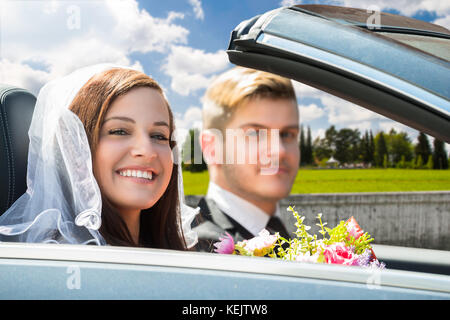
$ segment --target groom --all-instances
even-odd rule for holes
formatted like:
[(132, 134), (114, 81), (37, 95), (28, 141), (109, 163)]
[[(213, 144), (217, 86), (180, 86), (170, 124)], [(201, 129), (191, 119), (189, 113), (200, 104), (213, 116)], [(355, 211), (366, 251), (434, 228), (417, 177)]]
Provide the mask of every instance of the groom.
[(206, 197), (199, 201), (200, 215), (194, 223), (194, 230), (198, 232), (199, 240), (198, 250), (210, 252), (214, 250), (213, 244), (227, 232), (237, 241), (254, 237), (264, 228), (272, 233), (279, 232), (282, 237), (291, 238), (280, 219), (279, 201), (289, 195), (298, 170), (300, 153), (298, 145), (299, 129), (299, 116), (296, 96), (290, 80), (270, 73), (240, 67), (236, 67), (219, 76), (210, 86), (205, 95), (203, 105), (203, 130), (200, 137), (203, 155), (208, 165), (210, 181)]

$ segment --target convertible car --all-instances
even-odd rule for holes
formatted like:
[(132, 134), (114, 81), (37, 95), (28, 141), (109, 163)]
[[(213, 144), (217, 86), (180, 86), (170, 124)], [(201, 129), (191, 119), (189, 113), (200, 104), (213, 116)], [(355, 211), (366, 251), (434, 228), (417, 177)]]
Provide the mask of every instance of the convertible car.
[[(333, 299), (450, 299), (450, 251), (373, 245), (378, 259), (387, 265), (383, 270), (348, 266), (304, 263), (263, 258), (139, 248), (2, 242), (0, 246), (0, 299), (122, 299), (241, 300), (253, 300), (253, 308), (245, 308), (247, 315), (267, 311), (262, 300)], [(372, 26), (369, 13), (364, 10), (320, 5), (302, 5), (280, 8), (242, 22), (232, 33), (228, 51), (230, 61), (235, 64), (280, 74), (333, 94), (450, 143), (450, 32), (443, 27), (391, 14), (380, 13), (379, 25)], [(4, 212), (26, 189), (27, 134), (36, 98), (25, 89), (4, 85), (0, 89), (0, 188), (0, 212)], [(187, 302), (170, 312), (181, 317), (186, 312), (200, 311)], [(237, 310), (223, 307), (215, 312), (224, 315)]]

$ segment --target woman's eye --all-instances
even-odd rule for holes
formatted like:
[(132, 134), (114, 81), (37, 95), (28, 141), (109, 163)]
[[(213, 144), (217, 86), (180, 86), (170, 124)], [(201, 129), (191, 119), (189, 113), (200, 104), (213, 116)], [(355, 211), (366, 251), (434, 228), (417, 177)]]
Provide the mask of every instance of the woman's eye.
[(108, 134), (113, 135), (127, 135), (128, 133), (123, 129), (113, 129), (108, 131)]
[(150, 136), (152, 137), (152, 138), (157, 140), (164, 141), (168, 141), (169, 139), (169, 138), (162, 134), (154, 134)]

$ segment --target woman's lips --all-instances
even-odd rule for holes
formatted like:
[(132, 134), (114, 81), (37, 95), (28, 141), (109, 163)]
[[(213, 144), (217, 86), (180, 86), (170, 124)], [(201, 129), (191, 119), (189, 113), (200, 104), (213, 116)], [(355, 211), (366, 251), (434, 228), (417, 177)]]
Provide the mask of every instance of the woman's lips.
[(116, 173), (119, 177), (127, 180), (130, 181), (141, 184), (152, 184), (155, 182), (156, 176), (157, 175), (153, 175), (152, 179), (150, 180), (146, 178), (143, 178), (131, 176), (124, 176), (119, 173), (116, 172)]
[(146, 168), (140, 168), (132, 167), (134, 168), (129, 167), (131, 168), (122, 168), (116, 171), (116, 175), (117, 174), (122, 178), (138, 183), (145, 184), (149, 184), (153, 183), (153, 182), (157, 176), (158, 175), (154, 173), (152, 169)]

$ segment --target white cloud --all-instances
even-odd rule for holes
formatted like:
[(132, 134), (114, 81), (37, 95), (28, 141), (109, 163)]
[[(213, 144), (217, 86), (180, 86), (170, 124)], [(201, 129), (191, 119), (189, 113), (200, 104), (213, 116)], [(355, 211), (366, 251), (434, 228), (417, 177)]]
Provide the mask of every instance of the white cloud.
[(1, 42), (0, 47), (1, 52), (0, 67), (3, 75), (5, 70), (9, 73), (7, 83), (14, 81), (16, 85), (34, 90), (53, 78), (64, 75), (79, 67), (102, 62), (109, 62), (121, 65), (132, 66), (142, 69), (142, 65), (130, 58), (130, 53), (167, 52), (172, 45), (187, 43), (188, 30), (174, 22), (178, 19), (182, 19), (184, 15), (178, 12), (169, 12), (166, 18), (154, 18), (145, 10), (141, 10), (135, 0), (121, 1), (0, 1)]
[(364, 131), (369, 130), (372, 128), (372, 122), (368, 121), (361, 121), (363, 122), (353, 123), (349, 125), (348, 124), (348, 128), (353, 129), (357, 129), (361, 132), (363, 133)]
[(331, 95), (328, 95), (321, 98), (321, 101), (325, 107), (325, 110), (328, 115), (328, 120), (330, 124), (339, 125), (337, 124), (348, 126), (357, 124), (363, 121), (370, 121), (380, 119), (385, 119), (384, 117), (376, 113), (354, 104)]
[(223, 70), (228, 66), (229, 62), (225, 50), (220, 50), (214, 53), (208, 53), (204, 51), (185, 46), (172, 46), (171, 51), (162, 68), (165, 73), (166, 74), (171, 77), (171, 89), (182, 95), (187, 95), (194, 91), (205, 88), (209, 85), (213, 77), (213, 74)]
[(297, 98), (300, 99), (305, 97), (312, 98), (319, 98), (324, 96), (328, 94), (322, 91), (310, 86), (294, 80), (292, 82)]
[(300, 114), (300, 121), (303, 122), (308, 122), (319, 118), (323, 116), (325, 113), (323, 109), (319, 107), (315, 104), (310, 104), (306, 106), (305, 105), (301, 105), (299, 106)]
[(450, 30), (450, 13), (445, 16), (441, 18), (436, 19), (433, 23), (444, 27)]
[(299, 4), (303, 1), (299, 0), (283, 0), (280, 2), (280, 6), (291, 6), (297, 4)]
[(10, 61), (6, 59), (0, 59), (0, 83), (2, 83), (28, 89), (30, 91), (34, 94), (37, 95), (42, 85), (50, 80), (49, 74), (45, 71), (35, 70), (29, 66), (24, 64), (16, 63)]
[(326, 129), (322, 128), (318, 128), (320, 129), (312, 130), (311, 134), (312, 138), (312, 140), (313, 142), (316, 138), (323, 139), (325, 136)]
[(385, 120), (387, 121), (381, 121), (378, 123), (380, 131), (387, 133), (391, 131), (391, 129), (393, 129), (397, 132), (406, 132), (411, 139), (412, 140), (416, 139), (419, 133), (418, 131), (412, 128), (395, 121), (387, 119)]
[(202, 4), (200, 0), (189, 0), (189, 2), (193, 8), (194, 13), (196, 18), (202, 20), (204, 20), (204, 12), (202, 8)]

